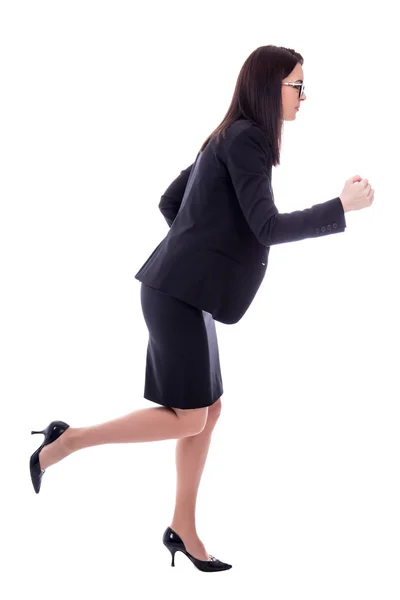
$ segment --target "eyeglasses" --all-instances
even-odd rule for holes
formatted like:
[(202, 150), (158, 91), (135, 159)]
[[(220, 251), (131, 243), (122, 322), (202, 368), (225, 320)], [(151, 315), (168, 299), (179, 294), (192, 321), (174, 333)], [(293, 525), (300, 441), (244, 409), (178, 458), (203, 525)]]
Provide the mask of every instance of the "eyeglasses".
[(283, 82), (282, 85), (286, 85), (294, 87), (297, 87), (299, 92), (299, 99), (304, 94), (305, 88), (304, 83), (296, 82), (295, 83), (289, 82)]

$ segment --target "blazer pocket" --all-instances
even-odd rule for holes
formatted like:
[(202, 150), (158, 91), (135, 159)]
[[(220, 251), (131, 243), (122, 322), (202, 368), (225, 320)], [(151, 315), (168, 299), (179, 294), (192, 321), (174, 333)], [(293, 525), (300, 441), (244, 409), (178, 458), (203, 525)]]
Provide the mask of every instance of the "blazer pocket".
[(237, 264), (244, 266), (242, 262), (241, 262), (235, 258), (225, 253), (218, 249), (209, 248), (208, 250), (211, 252), (215, 253), (224, 257), (228, 259), (229, 260), (233, 261)]

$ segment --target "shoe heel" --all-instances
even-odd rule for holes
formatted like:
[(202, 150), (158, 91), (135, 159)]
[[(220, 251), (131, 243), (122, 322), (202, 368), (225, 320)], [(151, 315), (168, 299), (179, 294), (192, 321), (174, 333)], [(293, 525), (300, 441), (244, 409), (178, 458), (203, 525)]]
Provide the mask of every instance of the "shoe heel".
[(172, 557), (171, 567), (175, 567), (175, 555), (177, 551), (178, 550), (174, 549), (168, 548), (171, 553)]
[(31, 431), (31, 434), (45, 434), (45, 433), (44, 429), (43, 431)]

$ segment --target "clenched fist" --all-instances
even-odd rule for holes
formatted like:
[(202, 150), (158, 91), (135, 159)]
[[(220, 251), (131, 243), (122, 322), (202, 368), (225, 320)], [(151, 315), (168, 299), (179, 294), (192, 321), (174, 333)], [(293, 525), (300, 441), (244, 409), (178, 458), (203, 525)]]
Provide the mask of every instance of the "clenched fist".
[(344, 212), (348, 212), (354, 210), (359, 210), (371, 206), (374, 199), (374, 191), (369, 183), (367, 179), (362, 179), (357, 175), (347, 180), (342, 192), (339, 196), (343, 206)]

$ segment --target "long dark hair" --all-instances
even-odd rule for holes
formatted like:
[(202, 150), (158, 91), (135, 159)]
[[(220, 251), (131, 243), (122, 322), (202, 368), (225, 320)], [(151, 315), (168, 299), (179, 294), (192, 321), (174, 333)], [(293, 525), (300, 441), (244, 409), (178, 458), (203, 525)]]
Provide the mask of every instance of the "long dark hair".
[(222, 122), (205, 140), (199, 150), (202, 151), (212, 136), (216, 134), (218, 143), (220, 135), (225, 137), (225, 129), (238, 119), (249, 119), (263, 130), (272, 148), (272, 166), (280, 165), (280, 153), (282, 130), (282, 80), (288, 76), (299, 62), (303, 66), (303, 57), (293, 49), (271, 45), (259, 47), (252, 52), (244, 63), (238, 76), (231, 104)]

